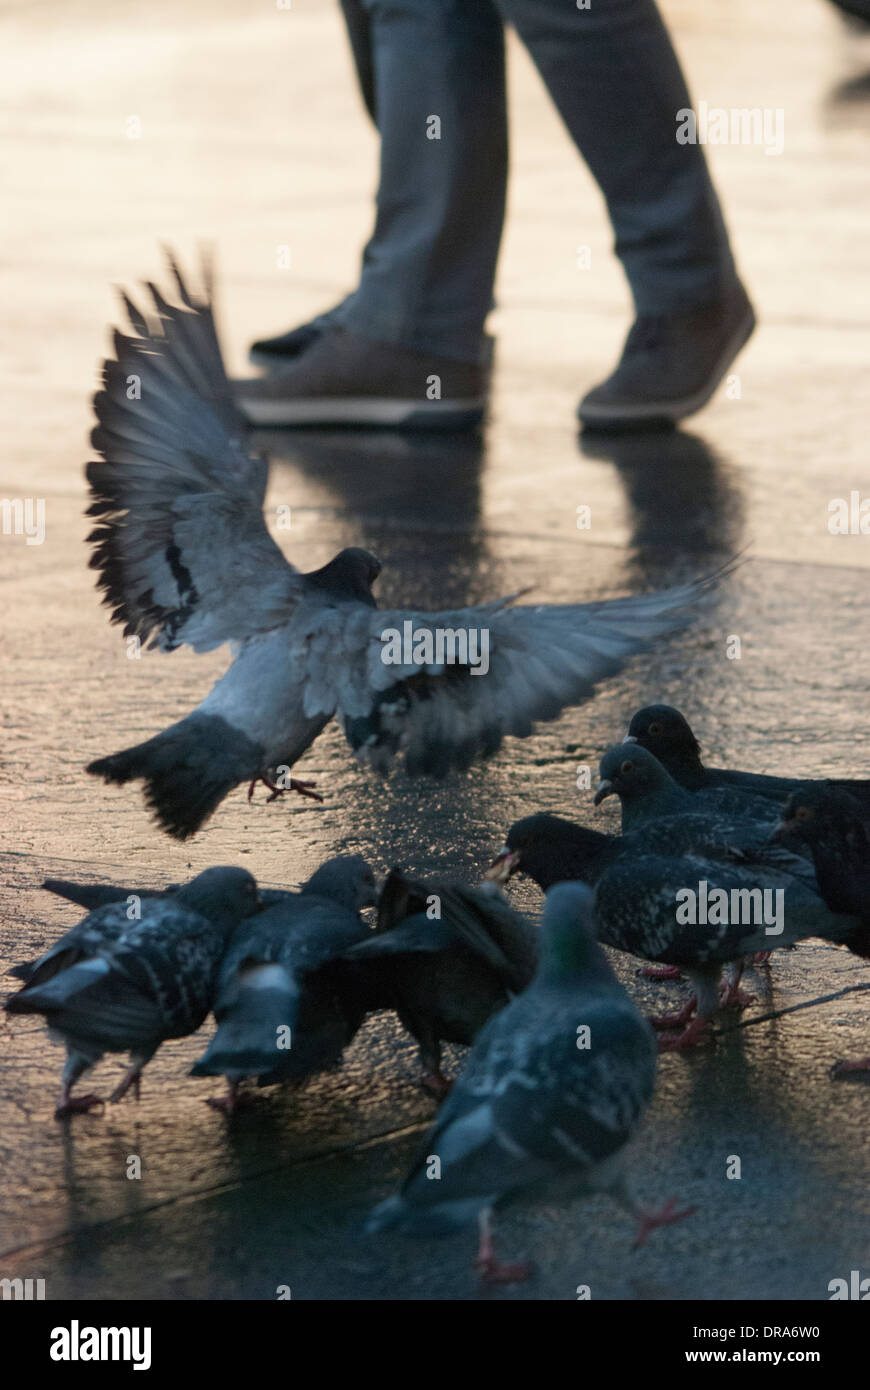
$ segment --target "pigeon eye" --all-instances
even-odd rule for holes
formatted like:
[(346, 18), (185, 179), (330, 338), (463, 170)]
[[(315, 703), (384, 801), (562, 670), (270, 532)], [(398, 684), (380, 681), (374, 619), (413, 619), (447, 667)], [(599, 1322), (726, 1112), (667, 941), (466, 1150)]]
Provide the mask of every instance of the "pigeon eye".
[(799, 806), (796, 811), (795, 816), (797, 820), (808, 820), (813, 818), (813, 812), (808, 806)]
[(624, 760), (620, 766), (620, 773), (623, 775), (628, 775), (632, 773), (633, 769), (633, 763), (628, 760)]
[(661, 723), (655, 722), (650, 723), (648, 727), (648, 732), (650, 735), (657, 736), (663, 732)]

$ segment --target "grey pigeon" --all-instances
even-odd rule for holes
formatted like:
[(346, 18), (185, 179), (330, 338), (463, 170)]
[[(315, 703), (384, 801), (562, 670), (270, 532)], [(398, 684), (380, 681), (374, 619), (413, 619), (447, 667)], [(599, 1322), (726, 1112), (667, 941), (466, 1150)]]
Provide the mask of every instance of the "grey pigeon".
[(219, 1026), (204, 1055), (192, 1066), (192, 1076), (225, 1075), (230, 1086), (227, 1095), (208, 1102), (231, 1113), (241, 1099), (238, 1088), (244, 1078), (257, 1077), (262, 1085), (303, 1079), (337, 1064), (372, 1003), (355, 988), (354, 977), (333, 978), (328, 965), (352, 944), (365, 939), (370, 930), (359, 916), (360, 909), (376, 903), (375, 876), (361, 856), (342, 856), (326, 861), (296, 894), (287, 893), (281, 902), (239, 925), (230, 942), (222, 963), (214, 1013)]
[(732, 821), (745, 819), (755, 823), (763, 840), (768, 838), (778, 819), (777, 807), (768, 799), (754, 796), (741, 790), (721, 787), (703, 788), (693, 793), (680, 786), (651, 752), (636, 743), (624, 742), (607, 750), (599, 765), (599, 785), (592, 802), (596, 807), (612, 794), (619, 796), (622, 812), (622, 831), (626, 833), (647, 826), (654, 820), (685, 814), (707, 815)]
[(214, 999), (219, 964), (233, 927), (258, 906), (256, 881), (245, 869), (218, 866), (199, 875), (169, 899), (142, 901), (140, 918), (131, 920), (125, 903), (108, 905), (91, 914), (39, 961), (23, 989), (5, 1004), (10, 1014), (41, 1013), (46, 1017), (50, 1035), (65, 1042), (67, 1053), (62, 1092), (55, 1113), (60, 1118), (102, 1103), (96, 1095), (72, 1097), (71, 1090), (81, 1075), (107, 1052), (130, 1051), (132, 1064), (109, 1100), (118, 1102), (132, 1085), (138, 1094), (140, 1073), (164, 1040), (193, 1033), (204, 1020)]
[(540, 966), (532, 984), (488, 1023), (475, 1043), (464, 1070), (441, 1109), (400, 1192), (375, 1207), (366, 1226), (370, 1233), (394, 1228), (408, 1234), (440, 1235), (479, 1221), (481, 1241), (476, 1265), (485, 1279), (511, 1281), (527, 1277), (528, 1266), (499, 1264), (493, 1252), (489, 1216), (494, 1207), (520, 1198), (554, 1200), (581, 1193), (606, 1191), (640, 1220), (637, 1245), (655, 1225), (672, 1223), (689, 1213), (676, 1211), (671, 1202), (658, 1214), (642, 1213), (629, 1195), (623, 1174), (623, 1152), (652, 1096), (656, 1069), (656, 1049), (653, 1034), (623, 990), (595, 939), (591, 893), (579, 884), (556, 885), (547, 896), (542, 930)]
[(234, 662), (193, 712), (146, 742), (92, 762), (87, 770), (113, 783), (143, 780), (146, 802), (165, 831), (182, 840), (199, 829), (233, 787), (263, 779), (276, 795), (287, 789), (311, 794), (311, 785), (288, 777), (291, 769), (332, 717), (338, 720), (358, 760), (382, 772), (400, 755), (409, 774), (442, 776), (495, 753), (505, 736), (527, 737), (536, 725), (589, 698), (600, 681), (619, 671), (632, 654), (690, 621), (701, 596), (719, 576), (655, 594), (580, 605), (518, 606), (513, 596), (477, 607), (437, 613), (378, 610), (371, 589), (381, 565), (363, 549), (346, 549), (319, 570), (302, 574), (290, 564), (267, 532), (262, 512), (269, 465), (247, 451), (245, 425), (232, 400), (214, 326), (210, 271), (205, 269), (205, 299), (194, 299), (170, 256), (180, 308), (149, 286), (156, 313), (150, 320), (125, 296), (134, 335), (114, 333), (115, 356), (104, 363), (102, 388), (93, 399), (98, 422), (91, 439), (101, 458), (86, 466), (96, 524), (90, 538), (104, 600), (126, 634), (167, 652), (185, 643), (202, 652), (230, 643)]
[(667, 705), (651, 705), (638, 710), (632, 717), (628, 729), (628, 737), (653, 753), (678, 783), (691, 792), (715, 788), (724, 788), (736, 795), (743, 794), (764, 797), (781, 807), (791, 793), (813, 785), (831, 785), (855, 797), (860, 804), (864, 815), (870, 814), (870, 778), (832, 780), (774, 776), (765, 774), (708, 767), (701, 762), (699, 744), (687, 721), (680, 711)]
[(421, 1083), (432, 1095), (444, 1096), (452, 1084), (441, 1073), (441, 1042), (470, 1045), (490, 1017), (530, 983), (536, 969), (538, 950), (537, 929), (511, 907), (492, 883), (476, 888), (454, 883), (416, 881), (393, 869), (380, 894), (377, 932), (344, 954), (343, 961), (371, 971), (370, 993), (379, 995), (418, 1042), (423, 1073)]
[[(848, 949), (865, 960), (870, 960), (870, 825), (860, 801), (838, 786), (812, 785), (791, 794), (783, 809), (782, 822), (775, 835), (789, 845), (796, 839), (807, 845), (812, 854), (820, 892), (826, 904), (833, 912), (853, 914), (861, 924), (842, 941)], [(836, 1077), (858, 1072), (870, 1072), (870, 1056), (858, 1060), (836, 1062), (831, 1073)]]
[[(681, 1012), (653, 1020), (665, 1031), (682, 1030), (661, 1040), (663, 1049), (684, 1048), (707, 1040), (709, 1019), (718, 1008), (751, 1002), (739, 989), (743, 959), (756, 951), (785, 947), (812, 936), (843, 943), (857, 927), (854, 916), (833, 913), (818, 894), (813, 867), (781, 845), (758, 845), (754, 824), (745, 835), (739, 822), (730, 823), (730, 836), (718, 842), (709, 835), (719, 822), (703, 816), (671, 816), (625, 836), (606, 836), (551, 815), (541, 814), (516, 822), (488, 872), (500, 884), (519, 872), (533, 877), (545, 891), (562, 876), (594, 885), (599, 939), (606, 944), (659, 965), (685, 971), (696, 991)], [(719, 984), (723, 966), (730, 966), (728, 982), (720, 995)]]

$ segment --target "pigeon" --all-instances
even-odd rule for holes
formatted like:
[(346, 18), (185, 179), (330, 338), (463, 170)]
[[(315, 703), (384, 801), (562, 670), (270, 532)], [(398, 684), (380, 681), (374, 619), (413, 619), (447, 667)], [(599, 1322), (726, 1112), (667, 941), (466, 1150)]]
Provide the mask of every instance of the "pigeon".
[(128, 906), (118, 903), (98, 908), (37, 963), (26, 985), (5, 1004), (10, 1014), (42, 1013), (46, 1018), (51, 1036), (64, 1041), (68, 1053), (55, 1115), (58, 1119), (103, 1103), (98, 1095), (71, 1095), (78, 1078), (106, 1052), (130, 1051), (132, 1063), (109, 1100), (117, 1103), (132, 1086), (138, 1098), (140, 1073), (164, 1040), (189, 1035), (201, 1025), (213, 1003), (220, 961), (234, 926), (258, 906), (256, 880), (244, 869), (218, 866), (200, 874), (168, 900), (143, 900), (138, 917), (130, 918)]
[(778, 819), (777, 808), (769, 799), (753, 796), (739, 790), (718, 787), (701, 789), (693, 793), (680, 786), (653, 754), (641, 746), (623, 742), (607, 750), (599, 766), (599, 785), (592, 802), (597, 807), (609, 796), (618, 795), (621, 803), (623, 833), (639, 829), (657, 819), (683, 814), (700, 814), (732, 819), (751, 819), (758, 824), (763, 838), (768, 838)]
[(111, 783), (143, 782), (146, 804), (166, 833), (183, 840), (198, 831), (234, 787), (263, 780), (274, 798), (286, 790), (321, 797), (289, 772), (332, 718), (336, 718), (359, 762), (383, 774), (397, 758), (410, 776), (442, 776), (495, 754), (505, 736), (528, 737), (536, 724), (590, 698), (599, 682), (619, 671), (631, 655), (692, 620), (702, 596), (730, 570), (655, 594), (573, 605), (518, 605), (519, 593), (476, 607), (434, 613), (379, 610), (372, 589), (381, 564), (362, 548), (346, 548), (321, 568), (305, 573), (294, 568), (267, 532), (262, 510), (269, 464), (247, 452), (247, 427), (232, 399), (214, 325), (211, 269), (204, 266), (205, 298), (192, 296), (172, 255), (169, 264), (181, 304), (171, 305), (154, 285), (148, 285), (156, 316), (150, 319), (124, 295), (133, 334), (117, 332), (93, 405), (97, 420), (91, 440), (100, 457), (86, 465), (93, 519), (91, 563), (112, 616), (128, 638), (168, 652), (185, 643), (199, 653), (231, 644), (233, 663), (192, 713), (146, 741), (89, 763), (87, 771)]
[(441, 1098), (453, 1085), (441, 1072), (441, 1042), (470, 1045), (491, 1016), (531, 982), (537, 962), (537, 929), (508, 904), (493, 883), (477, 887), (436, 882), (415, 882), (393, 868), (380, 894), (377, 932), (342, 955), (342, 960), (374, 972), (387, 1002), (419, 1044), (423, 1088)]
[[(775, 835), (789, 845), (795, 838), (807, 845), (812, 853), (820, 892), (826, 904), (833, 912), (851, 914), (858, 918), (860, 925), (843, 939), (843, 944), (861, 958), (870, 960), (870, 828), (860, 801), (837, 786), (812, 785), (791, 795), (784, 806), (781, 824)], [(870, 1072), (870, 1056), (856, 1061), (842, 1061), (835, 1064), (831, 1072), (836, 1077), (855, 1072)]]
[(706, 767), (701, 762), (699, 745), (687, 721), (678, 710), (666, 705), (652, 705), (637, 711), (629, 723), (627, 740), (636, 742), (653, 754), (681, 786), (692, 792), (714, 788), (720, 788), (757, 797), (767, 798), (781, 807), (791, 793), (811, 785), (832, 785), (854, 796), (862, 806), (864, 816), (870, 813), (870, 779), (836, 780), (829, 783), (824, 779), (803, 779)]
[[(813, 867), (783, 846), (758, 844), (757, 830), (732, 821), (730, 838), (719, 842), (709, 838), (717, 823), (715, 818), (688, 815), (665, 818), (624, 836), (606, 836), (545, 813), (520, 820), (508, 831), (507, 842), (491, 864), (487, 876), (503, 885), (515, 873), (527, 873), (545, 890), (561, 875), (593, 885), (599, 940), (609, 946), (688, 975), (695, 992), (681, 1011), (650, 1020), (667, 1035), (661, 1041), (662, 1050), (679, 1050), (709, 1041), (709, 1021), (718, 1008), (747, 1005), (752, 1000), (739, 989), (744, 958), (757, 951), (783, 947), (811, 936), (842, 942), (856, 927), (855, 917), (831, 912), (817, 892)], [(720, 978), (724, 966), (730, 967), (726, 983), (720, 993)], [(659, 971), (652, 978), (668, 978), (668, 973)]]
[(580, 1193), (607, 1192), (640, 1221), (636, 1245), (641, 1244), (651, 1230), (690, 1215), (671, 1202), (659, 1213), (642, 1212), (630, 1196), (623, 1172), (623, 1152), (652, 1096), (657, 1062), (654, 1036), (624, 991), (596, 941), (592, 919), (592, 894), (580, 884), (556, 884), (547, 895), (541, 937), (540, 964), (532, 984), (491, 1019), (476, 1040), (464, 1069), (423, 1142), (416, 1161), (399, 1192), (375, 1207), (366, 1224), (368, 1234), (393, 1228), (410, 1235), (442, 1235), (478, 1222), (481, 1240), (476, 1265), (484, 1280), (512, 1282), (528, 1277), (528, 1265), (499, 1263), (494, 1254), (490, 1219), (494, 1206), (537, 1197), (553, 1200)]
[(261, 1086), (283, 1081), (300, 1082), (312, 1074), (337, 1065), (372, 1004), (355, 989), (345, 976), (333, 981), (328, 964), (354, 943), (365, 939), (370, 930), (359, 916), (359, 909), (376, 904), (375, 878), (370, 867), (361, 856), (339, 856), (328, 861), (294, 894), (237, 926), (222, 962), (214, 1011), (219, 1028), (190, 1073), (195, 1076), (225, 1075), (228, 1082), (227, 1096), (209, 1098), (210, 1104), (231, 1114), (242, 1099), (238, 1089), (243, 1078), (258, 1077)]

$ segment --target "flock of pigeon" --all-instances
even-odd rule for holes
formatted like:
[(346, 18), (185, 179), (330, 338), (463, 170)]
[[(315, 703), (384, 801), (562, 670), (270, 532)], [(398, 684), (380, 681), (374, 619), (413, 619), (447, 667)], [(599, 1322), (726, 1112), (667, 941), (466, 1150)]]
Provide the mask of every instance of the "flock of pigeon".
[[(45, 887), (88, 910), (86, 916), (38, 959), (16, 968), (24, 986), (5, 1004), (11, 1014), (40, 1013), (67, 1053), (57, 1117), (90, 1110), (103, 1100), (73, 1089), (105, 1052), (130, 1052), (130, 1066), (109, 1101), (139, 1090), (141, 1072), (163, 1041), (192, 1034), (212, 1011), (218, 1029), (191, 1072), (226, 1078), (226, 1092), (209, 1102), (230, 1114), (252, 1098), (248, 1083), (295, 1085), (336, 1065), (368, 1015), (392, 1010), (419, 1045), (423, 1084), (441, 1104), (402, 1190), (373, 1210), (366, 1229), (436, 1234), (479, 1224), (478, 1269), (486, 1280), (522, 1280), (529, 1268), (495, 1259), (491, 1209), (539, 1193), (607, 1192), (637, 1218), (639, 1244), (653, 1228), (688, 1217), (672, 1200), (657, 1212), (639, 1208), (624, 1182), (622, 1157), (653, 1093), (658, 1052), (707, 1043), (716, 1010), (749, 1002), (739, 985), (746, 960), (813, 936), (870, 958), (870, 781), (805, 781), (704, 767), (692, 729), (678, 711), (662, 704), (635, 713), (624, 740), (603, 755), (595, 803), (616, 795), (622, 806), (622, 834), (611, 836), (546, 813), (516, 821), (479, 885), (414, 878), (394, 867), (379, 888), (372, 868), (358, 855), (330, 859), (297, 891), (263, 890), (243, 868), (217, 867), (161, 891), (47, 880)], [(718, 577), (658, 594), (586, 605), (524, 607), (510, 598), (477, 608), (432, 614), (378, 611), (371, 589), (380, 565), (367, 551), (349, 550), (307, 575), (294, 569), (268, 535), (262, 512), (268, 465), (249, 454), (219, 352), (208, 271), (205, 299), (194, 299), (170, 256), (180, 306), (149, 285), (155, 311), (146, 315), (125, 298), (134, 335), (117, 334), (95, 403), (92, 560), (113, 616), (128, 634), (167, 651), (184, 642), (201, 651), (232, 643), (234, 662), (194, 712), (146, 742), (95, 762), (88, 770), (114, 783), (140, 779), (158, 824), (178, 839), (196, 832), (235, 786), (265, 780), (273, 797), (287, 790), (317, 794), (289, 771), (333, 716), (361, 761), (381, 773), (398, 757), (412, 776), (459, 770), (585, 698), (635, 652), (693, 618)], [(493, 650), (487, 673), (431, 659), (386, 664), (381, 634), (408, 621), (419, 631), (488, 629)], [(681, 1011), (646, 1021), (620, 985), (599, 942), (642, 959), (653, 978), (688, 977), (692, 993)], [(502, 890), (517, 873), (529, 876), (546, 895), (541, 927), (515, 911)], [(451, 1084), (440, 1068), (443, 1042), (471, 1046), (459, 1078)], [(704, 887), (706, 910), (679, 912), (676, 905)], [(870, 1070), (870, 1058), (839, 1067)], [(775, 923), (761, 907), (779, 903)], [(360, 913), (375, 906), (374, 928)]]

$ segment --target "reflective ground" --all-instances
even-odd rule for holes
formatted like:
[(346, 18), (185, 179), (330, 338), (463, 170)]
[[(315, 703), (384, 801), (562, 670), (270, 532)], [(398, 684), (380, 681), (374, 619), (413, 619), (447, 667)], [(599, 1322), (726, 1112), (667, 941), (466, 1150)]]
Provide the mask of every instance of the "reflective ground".
[[(778, 157), (749, 146), (711, 149), (713, 167), (761, 327), (737, 366), (739, 399), (724, 395), (680, 433), (577, 439), (572, 416), (577, 397), (611, 367), (628, 321), (628, 303), (596, 188), (577, 160), (523, 52), (512, 48), (514, 179), (493, 327), (498, 339), (492, 416), (480, 440), (300, 433), (261, 437), (274, 462), (267, 505), (291, 505), (293, 527), (279, 536), (301, 568), (312, 568), (349, 542), (379, 553), (382, 601), (433, 606), (479, 600), (530, 585), (541, 601), (608, 596), (706, 571), (744, 546), (747, 559), (697, 626), (608, 684), (594, 702), (502, 751), (490, 766), (443, 785), (375, 782), (352, 763), (337, 732), (323, 736), (298, 768), (327, 794), (323, 806), (229, 799), (192, 843), (172, 843), (150, 825), (134, 790), (105, 788), (83, 774), (87, 761), (153, 733), (199, 701), (226, 657), (148, 654), (133, 662), (99, 605), (86, 563), (83, 472), (95, 369), (115, 307), (109, 286), (160, 270), (158, 242), (169, 239), (190, 260), (200, 239), (218, 244), (224, 340), (235, 371), (251, 338), (298, 322), (351, 286), (368, 223), (377, 149), (354, 90), (337, 8), (296, 0), (290, 12), (226, 0), (120, 7), (98, 0), (0, 5), (9, 69), (3, 88), (3, 185), (11, 218), (4, 238), (0, 496), (45, 499), (45, 543), (0, 535), (4, 627), (0, 975), (76, 921), (75, 911), (37, 890), (46, 873), (163, 884), (219, 862), (242, 862), (267, 884), (296, 884), (329, 854), (360, 849), (377, 865), (478, 874), (515, 816), (546, 807), (585, 821), (597, 813), (575, 785), (577, 763), (595, 763), (638, 705), (662, 698), (686, 710), (712, 762), (768, 771), (870, 774), (869, 536), (829, 533), (828, 502), (870, 488), (867, 441), (870, 250), (870, 39), (847, 29), (821, 0), (667, 4), (695, 96), (713, 105), (783, 108), (786, 146)], [(434, 1107), (417, 1088), (415, 1047), (388, 1018), (371, 1019), (339, 1071), (290, 1096), (267, 1092), (231, 1125), (202, 1103), (212, 1087), (184, 1075), (202, 1040), (168, 1043), (146, 1072), (142, 1098), (60, 1126), (51, 1116), (61, 1057), (35, 1020), (0, 1017), (0, 1274), (46, 1278), (48, 1296), (271, 1298), (282, 1284), (297, 1298), (472, 1298), (472, 1235), (434, 1242), (360, 1238), (359, 1219), (399, 1178)], [(628, 1165), (637, 1194), (653, 1203), (675, 1194), (699, 1212), (632, 1254), (630, 1221), (603, 1198), (505, 1216), (504, 1252), (536, 1261), (535, 1281), (491, 1297), (569, 1299), (586, 1283), (595, 1298), (826, 1298), (828, 1281), (867, 1267), (870, 1085), (829, 1080), (831, 1061), (870, 1052), (870, 995), (862, 993), (735, 1031), (695, 1056), (663, 1058), (656, 1098)], [(866, 965), (838, 950), (810, 942), (757, 973), (749, 1017), (870, 980)], [(677, 1000), (679, 987), (643, 984), (623, 957), (620, 975), (647, 1007)], [(106, 1091), (121, 1062), (109, 1059), (94, 1075)], [(592, 270), (576, 269), (577, 244), (592, 246)], [(292, 269), (274, 268), (279, 244), (292, 245)], [(126, 1179), (128, 1155), (142, 1157), (142, 1180)], [(577, 531), (578, 505), (591, 507), (592, 529)], [(726, 659), (726, 638), (741, 637), (742, 659)], [(725, 1180), (730, 1155), (741, 1157), (742, 1179)], [(536, 911), (537, 893), (520, 889), (516, 899)]]

